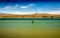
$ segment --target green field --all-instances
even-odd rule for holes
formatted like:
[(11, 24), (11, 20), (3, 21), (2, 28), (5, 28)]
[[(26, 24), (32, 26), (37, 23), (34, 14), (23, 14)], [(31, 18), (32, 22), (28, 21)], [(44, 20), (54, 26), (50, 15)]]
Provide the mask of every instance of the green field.
[(34, 23), (32, 23), (32, 20), (0, 20), (0, 38), (60, 38), (60, 20), (34, 20)]

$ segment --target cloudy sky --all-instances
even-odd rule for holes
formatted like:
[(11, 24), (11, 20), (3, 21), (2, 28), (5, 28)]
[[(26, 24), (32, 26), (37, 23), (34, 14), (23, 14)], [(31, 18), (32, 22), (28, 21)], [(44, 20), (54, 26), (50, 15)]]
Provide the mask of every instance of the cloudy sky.
[(37, 13), (35, 12), (40, 13), (45, 13), (56, 14), (60, 14), (60, 1), (56, 0), (0, 0), (0, 13), (15, 14), (28, 14)]

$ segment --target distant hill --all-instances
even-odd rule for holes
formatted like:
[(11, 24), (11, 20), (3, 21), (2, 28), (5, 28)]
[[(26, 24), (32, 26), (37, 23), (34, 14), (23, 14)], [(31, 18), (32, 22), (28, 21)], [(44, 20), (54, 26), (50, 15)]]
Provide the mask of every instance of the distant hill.
[(10, 14), (0, 14), (0, 18), (34, 18), (32, 17), (37, 18), (60, 18), (60, 15), (56, 14), (45, 14), (47, 13), (42, 14), (38, 13), (39, 14), (25, 14), (21, 15), (20, 13), (20, 15)]

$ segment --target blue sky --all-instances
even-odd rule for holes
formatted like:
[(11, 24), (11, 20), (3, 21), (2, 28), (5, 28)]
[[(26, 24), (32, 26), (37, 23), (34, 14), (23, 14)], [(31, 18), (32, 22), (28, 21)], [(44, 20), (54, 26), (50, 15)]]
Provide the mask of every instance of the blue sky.
[(0, 13), (15, 14), (28, 14), (37, 13), (35, 12), (40, 13), (45, 13), (56, 14), (60, 14), (60, 1), (47, 1), (43, 0), (45, 1), (37, 0), (28, 0), (30, 1), (26, 0), (14, 0), (16, 1), (12, 0), (7, 1), (9, 0), (0, 0)]

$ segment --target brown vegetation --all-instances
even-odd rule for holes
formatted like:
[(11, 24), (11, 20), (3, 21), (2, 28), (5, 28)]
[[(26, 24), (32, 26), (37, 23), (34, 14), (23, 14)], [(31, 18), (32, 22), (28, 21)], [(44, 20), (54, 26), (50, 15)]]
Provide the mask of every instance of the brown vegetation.
[(20, 15), (8, 14), (0, 14), (0, 18), (33, 18), (33, 16), (36, 18), (60, 18), (60, 15), (52, 14), (37, 14), (33, 15), (35, 14), (30, 14)]

